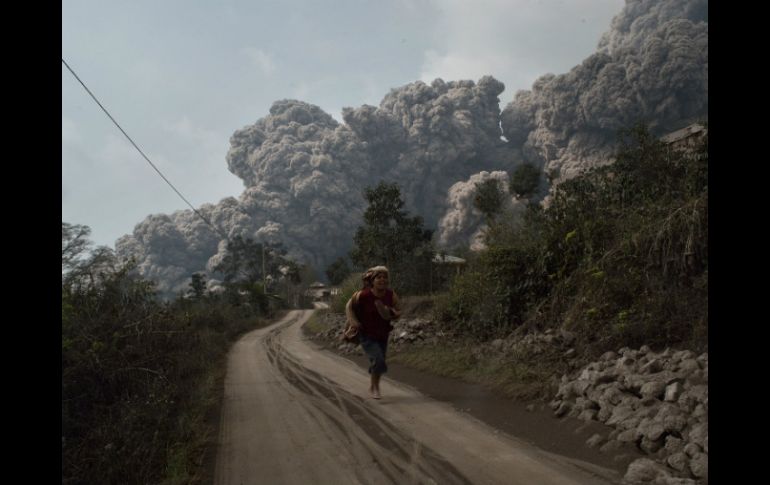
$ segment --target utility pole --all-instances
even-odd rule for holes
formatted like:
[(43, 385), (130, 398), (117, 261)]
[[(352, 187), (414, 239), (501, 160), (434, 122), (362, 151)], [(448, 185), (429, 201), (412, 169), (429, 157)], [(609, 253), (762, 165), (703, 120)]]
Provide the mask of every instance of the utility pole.
[(432, 296), (433, 292), (433, 259), (431, 256), (431, 259), (429, 263), (429, 267), (430, 293)]

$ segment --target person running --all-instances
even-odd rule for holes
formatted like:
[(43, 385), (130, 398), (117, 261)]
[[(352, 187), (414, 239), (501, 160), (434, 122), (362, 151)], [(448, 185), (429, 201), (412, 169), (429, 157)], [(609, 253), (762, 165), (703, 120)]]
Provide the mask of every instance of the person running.
[(371, 362), (368, 370), (370, 375), (370, 385), (369, 392), (372, 398), (377, 399), (382, 398), (379, 386), (381, 375), (387, 372), (386, 353), (389, 333), (394, 329), (390, 322), (400, 317), (401, 313), (398, 298), (395, 292), (389, 288), (389, 270), (384, 266), (376, 266), (367, 270), (362, 277), (363, 289), (355, 293), (346, 304), (346, 313), (351, 327), (358, 330), (359, 343)]

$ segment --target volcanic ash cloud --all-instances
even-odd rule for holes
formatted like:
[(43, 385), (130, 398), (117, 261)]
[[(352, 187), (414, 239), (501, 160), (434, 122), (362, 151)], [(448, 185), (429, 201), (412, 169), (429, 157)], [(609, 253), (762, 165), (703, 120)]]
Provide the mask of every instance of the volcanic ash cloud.
[(518, 92), (513, 100), (502, 112), (502, 126), (506, 138), (516, 144), (522, 144), (524, 158), (552, 173), (557, 182), (575, 176), (583, 169), (610, 161), (617, 131), (641, 121), (647, 122), (654, 133), (661, 134), (708, 115), (708, 42), (707, 1), (651, 0), (647, 1), (629, 1), (621, 13), (613, 19), (611, 29), (603, 35), (596, 52), (566, 74), (541, 76), (533, 85), (532, 90)]

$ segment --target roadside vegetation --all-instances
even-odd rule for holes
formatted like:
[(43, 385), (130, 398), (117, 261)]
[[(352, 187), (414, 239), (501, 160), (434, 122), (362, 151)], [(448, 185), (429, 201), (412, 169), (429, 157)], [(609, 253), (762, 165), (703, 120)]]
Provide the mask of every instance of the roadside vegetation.
[[(570, 364), (561, 352), (520, 350), (507, 355), (488, 351), (494, 341), (530, 332), (567, 331), (574, 336), (572, 359), (592, 360), (604, 352), (626, 346), (674, 347), (708, 351), (708, 138), (688, 153), (673, 151), (640, 126), (621, 133), (615, 162), (592, 170), (558, 185), (545, 208), (533, 201), (543, 189), (543, 174), (527, 165), (512, 173), (509, 186), (513, 196), (533, 200), (523, 215), (505, 214), (498, 182), (480, 184), (475, 202), (487, 221), (484, 251), (472, 252), (464, 247), (452, 252), (468, 260), (462, 273), (437, 278), (430, 261), (443, 251), (434, 247), (421, 217), (407, 214), (397, 185), (382, 183), (363, 192), (369, 204), (348, 260), (341, 257), (328, 268), (325, 275), (340, 288), (328, 312), (343, 313), (346, 301), (360, 286), (360, 270), (383, 263), (392, 270), (392, 285), (400, 293), (406, 316), (421, 315), (446, 334), (440, 345), (409, 347), (392, 356), (392, 361), (451, 377), (482, 383), (504, 394), (525, 399), (547, 397)], [(243, 333), (262, 326), (288, 308), (311, 308), (302, 289), (316, 278), (312, 270), (290, 261), (281, 245), (263, 245), (247, 239), (233, 238), (216, 269), (223, 282), (211, 293), (205, 273), (192, 274), (188, 290), (170, 299), (160, 299), (152, 283), (137, 277), (132, 262), (122, 262), (106, 247), (91, 248), (88, 227), (62, 223), (62, 483), (188, 484), (208, 482), (228, 347)], [(326, 332), (329, 321), (319, 312), (307, 323), (310, 333)]]
[(435, 252), (431, 243), (432, 231), (423, 228), (423, 220), (421, 216), (411, 216), (405, 209), (398, 184), (381, 182), (376, 187), (364, 189), (364, 198), (369, 204), (363, 216), (363, 225), (359, 227), (354, 236), (350, 258), (356, 268), (364, 269), (378, 265), (386, 265), (391, 272), (390, 283), (394, 288), (399, 288), (399, 294), (405, 295), (422, 293), (428, 288), (431, 262)]
[(583, 355), (595, 357), (608, 350), (646, 345), (656, 348), (674, 345), (704, 351), (708, 342), (708, 162), (707, 137), (692, 153), (673, 151), (641, 126), (622, 132), (615, 162), (592, 170), (558, 185), (546, 209), (531, 203), (525, 215), (517, 220), (502, 214), (491, 220), (485, 239), (487, 248), (470, 260), (467, 268), (436, 301), (437, 319), (458, 334), (480, 341), (504, 337), (523, 325), (530, 329), (562, 328), (575, 333)]
[[(442, 375), (483, 383), (509, 396), (522, 398), (545, 397), (557, 386), (557, 378), (571, 369), (569, 361), (556, 351), (518, 352), (501, 359), (495, 352), (484, 352), (491, 341), (525, 333), (564, 330), (574, 336), (572, 360), (587, 362), (610, 350), (647, 345), (654, 349), (674, 347), (707, 352), (708, 337), (708, 134), (691, 151), (676, 151), (653, 136), (643, 125), (619, 132), (615, 162), (588, 171), (557, 186), (545, 207), (532, 201), (523, 215), (506, 214), (501, 208), (503, 195), (496, 181), (479, 184), (474, 202), (488, 223), (484, 238), (486, 249), (477, 252), (463, 251), (467, 266), (440, 291), (426, 296), (432, 300), (430, 318), (451, 337), (440, 346), (413, 347), (393, 355), (392, 360)], [(537, 195), (543, 177), (531, 166), (522, 166), (510, 176), (510, 194), (526, 199)], [(353, 289), (348, 288), (333, 302), (332, 311), (340, 311)], [(418, 295), (429, 286), (422, 281), (405, 294)], [(344, 283), (352, 288), (359, 282), (351, 278)], [(432, 252), (422, 246), (419, 255)], [(384, 220), (380, 215), (365, 222)], [(384, 205), (370, 205), (369, 211)]]
[[(62, 483), (183, 484), (210, 482), (208, 473), (212, 463), (225, 368), (225, 357), (230, 345), (243, 333), (262, 326), (285, 310), (287, 302), (273, 293), (281, 287), (277, 284), (267, 292), (262, 289), (261, 263), (249, 274), (225, 272), (225, 289), (216, 295), (207, 291), (204, 274), (193, 275), (187, 293), (170, 300), (158, 299), (152, 283), (134, 276), (132, 263), (120, 263), (109, 248), (101, 247), (91, 250), (88, 227), (62, 223)], [(241, 240), (235, 243), (246, 248), (250, 243)], [(232, 268), (250, 267), (247, 263)]]

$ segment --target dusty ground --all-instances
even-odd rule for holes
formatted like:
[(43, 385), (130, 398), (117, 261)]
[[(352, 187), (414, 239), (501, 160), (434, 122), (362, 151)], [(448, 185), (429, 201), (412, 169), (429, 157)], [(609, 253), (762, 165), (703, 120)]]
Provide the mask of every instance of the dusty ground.
[[(394, 369), (382, 383), (383, 399), (378, 402), (367, 397), (368, 376), (362, 367), (320, 348), (302, 335), (301, 326), (310, 315), (311, 311), (293, 311), (275, 325), (246, 334), (233, 348), (229, 356), (214, 483), (325, 484), (431, 483), (436, 484), (597, 484), (616, 483), (621, 476), (617, 471), (582, 460), (573, 453), (569, 456), (548, 452), (546, 447), (534, 447), (518, 432), (524, 429), (523, 420), (537, 429), (538, 416), (546, 417), (545, 412), (512, 411), (510, 401), (495, 412), (489, 397), (475, 389), (444, 380), (411, 374), (407, 369)], [(502, 430), (489, 426), (471, 413), (498, 415)], [(565, 439), (555, 428), (551, 428), (552, 437), (543, 439), (555, 444)], [(394, 378), (410, 380), (423, 389), (397, 382)], [(509, 433), (505, 426), (518, 431)]]
[[(538, 402), (533, 403), (519, 402), (500, 396), (478, 384), (472, 384), (427, 373), (395, 363), (389, 363), (387, 378), (410, 385), (431, 398), (450, 404), (458, 412), (466, 413), (497, 429), (514, 436), (544, 450), (616, 470), (622, 475), (631, 461), (644, 456), (634, 447), (625, 447), (610, 453), (605, 453), (586, 445), (586, 440), (596, 433), (606, 436), (613, 429), (598, 422), (589, 423), (573, 418), (556, 418), (546, 404)], [(341, 355), (364, 369), (368, 368), (368, 361), (364, 355)], [(526, 410), (531, 403), (535, 410)]]

